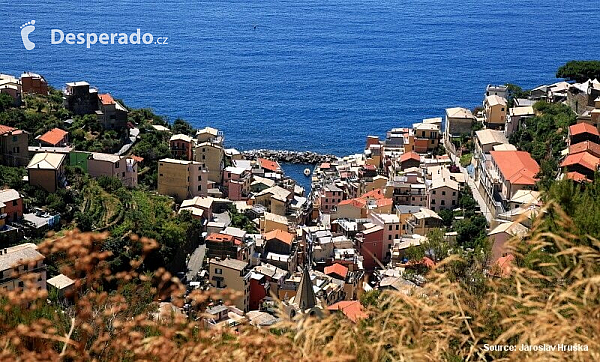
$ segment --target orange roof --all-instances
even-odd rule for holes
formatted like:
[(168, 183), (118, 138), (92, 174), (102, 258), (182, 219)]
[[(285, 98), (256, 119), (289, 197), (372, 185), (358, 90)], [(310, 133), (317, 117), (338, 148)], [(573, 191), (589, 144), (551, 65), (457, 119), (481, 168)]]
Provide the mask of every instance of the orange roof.
[(491, 151), (490, 154), (498, 167), (504, 178), (513, 184), (528, 185), (533, 185), (537, 180), (535, 177), (540, 169), (537, 163), (528, 152), (522, 151)]
[(108, 93), (104, 94), (100, 94), (99, 97), (102, 104), (105, 105), (115, 104), (116, 103), (113, 97)]
[(330, 163), (323, 162), (320, 166), (320, 169), (329, 169), (331, 167), (330, 164)]
[(384, 198), (383, 191), (380, 189), (376, 189), (366, 193), (359, 197), (362, 199), (380, 199)]
[(0, 135), (16, 130), (13, 128), (8, 126), (2, 125), (0, 125)]
[(386, 198), (382, 199), (378, 199), (377, 202), (377, 207), (382, 207), (386, 206), (391, 205), (393, 204), (393, 200), (390, 198)]
[(404, 153), (400, 156), (400, 161), (401, 163), (409, 160), (413, 160), (420, 161), (420, 155), (413, 151), (410, 152)]
[(364, 312), (363, 308), (359, 301), (341, 301), (331, 305), (326, 308), (330, 311), (340, 311), (349, 319), (356, 324), (360, 319), (368, 318), (368, 314)]
[(235, 237), (231, 235), (224, 234), (212, 233), (205, 240), (205, 241), (218, 242), (218, 243), (223, 242), (229, 242), (234, 243), (235, 241)]
[(289, 245), (291, 245), (293, 241), (294, 237), (294, 235), (285, 231), (279, 230), (280, 229), (275, 229), (265, 234), (264, 237), (265, 240), (269, 240), (276, 239), (281, 241)]
[(589, 133), (598, 136), (600, 136), (600, 135), (596, 127), (586, 123), (579, 123), (569, 127), (569, 133), (571, 136), (585, 133)]
[(348, 268), (338, 263), (336, 263), (332, 265), (324, 268), (324, 273), (327, 275), (334, 273), (340, 276), (344, 279), (346, 278), (348, 272)]
[(428, 268), (432, 268), (435, 266), (435, 262), (431, 259), (428, 257), (423, 257), (422, 259), (418, 261), (414, 260), (410, 260), (406, 265), (408, 266), (419, 265), (423, 265), (427, 267)]
[(568, 172), (566, 176), (567, 178), (572, 180), (576, 182), (592, 182), (586, 176), (578, 172)]
[(597, 157), (588, 152), (580, 152), (582, 153), (571, 154), (567, 156), (560, 166), (563, 167), (567, 167), (573, 165), (578, 164), (590, 170), (595, 171), (600, 163), (600, 158)]
[(356, 199), (351, 199), (343, 200), (337, 204), (339, 205), (337, 206), (350, 205), (351, 205), (358, 208), (362, 208), (366, 206), (366, 203), (364, 199), (358, 198), (354, 198)]
[(54, 128), (41, 136), (37, 139), (39, 140), (52, 145), (56, 145), (60, 143), (65, 137), (69, 133), (65, 131), (58, 128)]
[(590, 141), (583, 141), (585, 142), (580, 142), (576, 144), (571, 145), (569, 148), (569, 154), (574, 154), (582, 152), (589, 152), (597, 157), (600, 157), (600, 145), (594, 142)]
[(136, 162), (141, 163), (144, 159), (144, 158), (139, 156), (133, 155), (131, 155), (131, 158), (135, 160)]
[(258, 158), (258, 161), (261, 167), (267, 170), (274, 172), (279, 172), (281, 169), (280, 165), (277, 162), (262, 158)]

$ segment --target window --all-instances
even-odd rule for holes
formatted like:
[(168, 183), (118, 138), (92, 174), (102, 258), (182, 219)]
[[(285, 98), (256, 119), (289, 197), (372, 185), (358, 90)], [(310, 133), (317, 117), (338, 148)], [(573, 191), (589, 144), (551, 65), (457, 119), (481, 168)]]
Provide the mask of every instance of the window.
[(222, 269), (220, 268), (215, 268), (215, 274), (222, 274)]
[(456, 192), (454, 190), (452, 193), (452, 196), (456, 196)]
[(120, 163), (118, 161), (115, 165), (115, 168), (119, 168)]
[(160, 177), (163, 177), (163, 174), (159, 174)]
[(455, 203), (455, 200), (452, 200), (452, 204), (454, 207)]
[(392, 225), (389, 225), (389, 229), (391, 232), (392, 228)]
[(17, 136), (13, 136), (12, 138), (12, 142), (17, 142), (18, 141), (18, 137)]
[[(433, 190), (432, 193), (434, 196), (436, 194), (436, 190)], [(413, 199), (414, 201), (414, 198)]]
[(392, 240), (392, 235), (389, 235), (388, 238), (388, 240)]
[(206, 156), (204, 155), (202, 155), (202, 159), (205, 160), (206, 158)]
[(200, 185), (198, 185), (197, 189), (198, 191), (202, 191), (202, 186)]
[(436, 204), (436, 200), (434, 199), (432, 199), (431, 202), (432, 205)]
[(13, 153), (20, 153), (20, 148), (18, 147), (13, 147)]
[(13, 206), (17, 206), (18, 204), (18, 200), (13, 200), (12, 205)]
[(445, 205), (445, 200), (441, 200), (441, 205)]
[(327, 197), (325, 200), (325, 203), (329, 202), (328, 201)]
[(446, 194), (446, 192), (444, 191), (442, 191), (442, 196), (445, 196)]
[(203, 153), (207, 151), (206, 150), (205, 148), (202, 148), (202, 151)]
[(431, 144), (434, 144), (435, 142), (435, 141), (433, 138), (431, 141)]
[(200, 181), (201, 181), (201, 176), (198, 176), (197, 180)]
[(399, 225), (396, 225), (395, 229), (398, 230), (399, 230)]

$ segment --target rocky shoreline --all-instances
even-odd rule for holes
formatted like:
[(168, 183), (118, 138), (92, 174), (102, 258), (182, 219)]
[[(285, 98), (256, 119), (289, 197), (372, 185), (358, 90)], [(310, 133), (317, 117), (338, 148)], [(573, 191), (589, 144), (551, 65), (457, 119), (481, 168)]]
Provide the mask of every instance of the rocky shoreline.
[(243, 151), (242, 154), (247, 158), (264, 158), (273, 160), (284, 163), (301, 164), (316, 164), (326, 162), (330, 162), (337, 159), (337, 156), (320, 154), (310, 151), (298, 151), (278, 150), (256, 149), (254, 150)]

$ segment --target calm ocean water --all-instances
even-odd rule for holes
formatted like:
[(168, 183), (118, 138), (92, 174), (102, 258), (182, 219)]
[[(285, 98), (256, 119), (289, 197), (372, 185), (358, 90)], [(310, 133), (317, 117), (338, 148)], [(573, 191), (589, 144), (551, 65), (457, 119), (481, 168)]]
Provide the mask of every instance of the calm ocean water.
[[(57, 88), (69, 81), (86, 80), (135, 107), (149, 107), (172, 120), (180, 116), (199, 127), (210, 125), (225, 131), (227, 145), (241, 149), (264, 148), (307, 150), (342, 155), (361, 151), (367, 134), (384, 135), (389, 128), (408, 125), (427, 117), (443, 116), (444, 107), (479, 105), (486, 84), (511, 82), (530, 87), (553, 81), (556, 68), (567, 60), (597, 58), (600, 38), (592, 34), (600, 22), (600, 3), (596, 0), (548, 1), (452, 0), (442, 2), (433, 0), (373, 1), (369, 0), (325, 1), (308, 0), (222, 1), (46, 1), (42, 2), (1, 0), (0, 5), (0, 47), (3, 51), (0, 72), (17, 74), (26, 69), (41, 73)], [(133, 32), (138, 28), (155, 36), (167, 36), (169, 45), (95, 45), (88, 49), (80, 45), (50, 45), (50, 31), (53, 27), (68, 32)], [(25, 51), (18, 31), (22, 23), (36, 19), (36, 29), (29, 38), (37, 44), (33, 51)]]

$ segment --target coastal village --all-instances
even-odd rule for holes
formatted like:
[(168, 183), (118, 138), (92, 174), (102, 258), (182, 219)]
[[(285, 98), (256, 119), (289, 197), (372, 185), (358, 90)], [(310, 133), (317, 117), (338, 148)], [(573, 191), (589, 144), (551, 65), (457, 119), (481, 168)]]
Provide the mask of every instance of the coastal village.
[[(593, 180), (600, 164), (600, 82), (596, 79), (577, 83), (561, 81), (518, 94), (505, 85), (488, 85), (482, 92), (481, 106), (474, 109), (455, 107), (410, 126), (390, 129), (384, 138), (367, 135), (364, 149), (343, 157), (303, 153), (262, 151), (245, 152), (227, 147), (224, 133), (209, 126), (176, 133), (175, 126), (146, 119), (136, 120), (123, 102), (81, 80), (66, 84), (59, 97), (42, 75), (28, 72), (17, 77), (0, 73), (0, 95), (8, 108), (29, 107), (27, 101), (57, 95), (64, 117), (38, 135), (35, 130), (0, 123), (0, 163), (4, 174), (14, 168), (24, 189), (0, 185), (0, 292), (29, 288), (55, 291), (65, 303), (77, 292), (75, 280), (50, 267), (36, 245), (48, 231), (60, 232), (84, 226), (92, 201), (88, 198), (78, 214), (66, 215), (50, 205), (32, 205), (31, 200), (65, 191), (78, 192), (72, 180), (88, 177), (107, 187), (95, 189), (104, 196), (117, 179), (120, 187), (169, 198), (170, 213), (189, 220), (198, 236), (183, 242), (182, 261), (164, 265), (186, 285), (188, 291), (233, 289), (237, 296), (231, 300), (211, 300), (198, 318), (203, 318), (207, 328), (233, 328), (243, 322), (266, 328), (285, 316), (340, 313), (355, 323), (369, 316), (361, 298), (387, 289), (414, 295), (427, 283), (426, 273), (449, 255), (439, 251), (441, 243), (455, 253), (483, 264), (486, 278), (502, 278), (511, 273), (512, 256), (504, 245), (510, 239), (527, 233), (544, 202), (537, 184), (544, 177), (586, 183)], [(536, 152), (521, 149), (530, 120), (541, 115), (540, 105), (568, 105), (574, 121), (565, 128), (554, 166), (546, 170)], [(307, 162), (312, 186), (310, 193), (283, 172), (283, 162)], [(153, 160), (138, 153), (140, 141), (152, 137), (168, 150), (168, 156)], [(110, 231), (119, 226), (127, 207), (108, 218), (109, 203), (105, 204), (105, 224), (88, 226), (89, 231)], [(103, 132), (112, 141), (112, 153), (91, 151), (77, 146), (97, 141)], [(193, 317), (188, 303), (179, 309), (165, 300), (160, 306)], [(17, 266), (25, 260), (36, 260), (35, 267)], [(156, 177), (146, 184), (139, 181), (154, 172)], [(33, 285), (23, 281), (33, 273), (37, 279)], [(84, 126), (96, 130), (82, 136)], [(37, 113), (45, 112), (43, 104)]]

